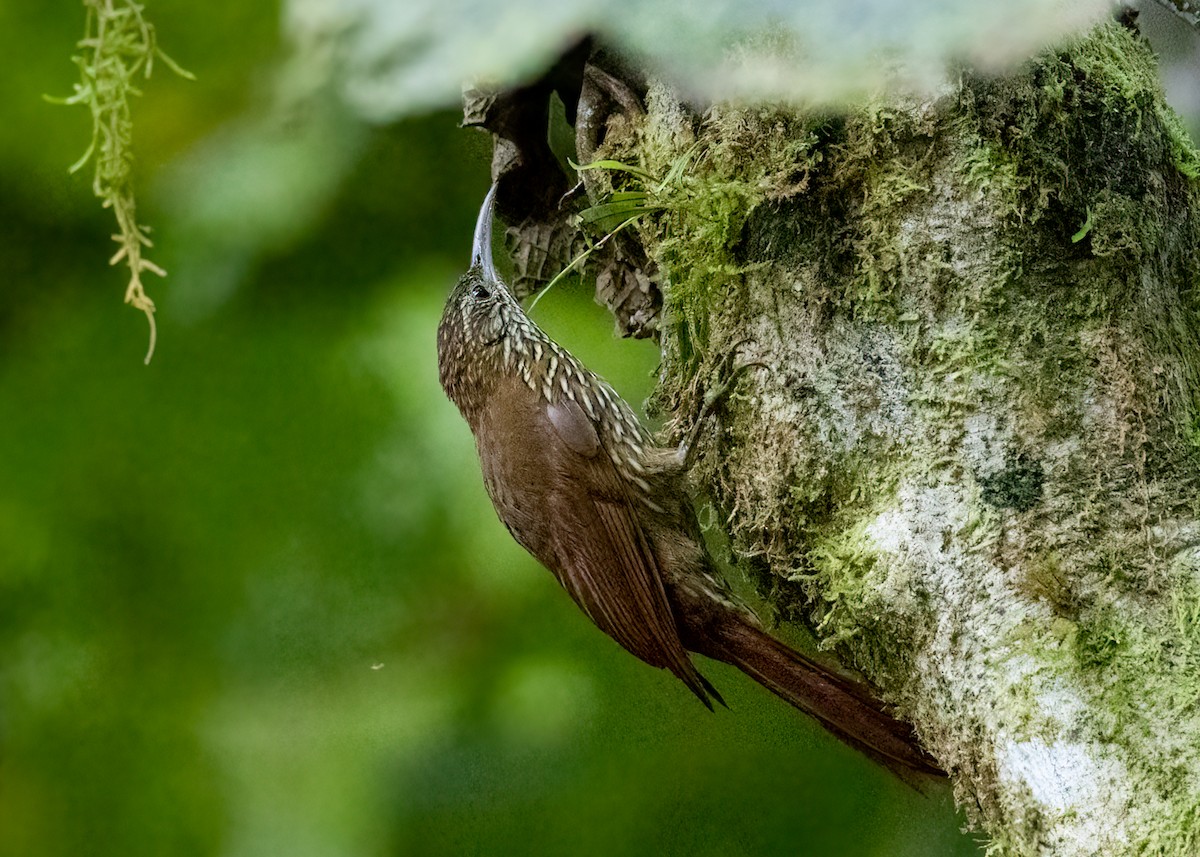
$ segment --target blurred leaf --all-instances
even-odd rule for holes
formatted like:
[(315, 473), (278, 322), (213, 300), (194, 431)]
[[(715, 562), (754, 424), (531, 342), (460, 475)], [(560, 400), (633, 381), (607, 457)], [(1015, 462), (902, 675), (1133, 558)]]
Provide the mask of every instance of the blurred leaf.
[(990, 67), (1019, 61), (1046, 44), (1099, 19), (1110, 10), (1109, 0), (1014, 0), (1010, 2), (950, 3), (941, 0), (855, 0), (849, 3), (707, 0), (682, 4), (665, 0), (564, 0), (549, 5), (535, 0), (406, 0), (288, 0), (286, 11), (289, 32), (301, 53), (339, 54), (346, 93), (363, 115), (377, 121), (456, 102), (464, 79), (514, 85), (542, 68), (584, 33), (592, 33), (633, 55), (693, 97), (703, 100), (738, 97), (786, 99), (821, 103), (851, 98), (893, 80), (930, 90), (942, 82), (947, 62), (964, 60)]
[(191, 318), (201, 318), (224, 302), (264, 254), (289, 247), (323, 216), (363, 147), (364, 132), (360, 124), (319, 99), (291, 120), (270, 109), (264, 115), (245, 115), (202, 141), (165, 170), (156, 189), (156, 199), (167, 214), (180, 252), (172, 294), (172, 311)]

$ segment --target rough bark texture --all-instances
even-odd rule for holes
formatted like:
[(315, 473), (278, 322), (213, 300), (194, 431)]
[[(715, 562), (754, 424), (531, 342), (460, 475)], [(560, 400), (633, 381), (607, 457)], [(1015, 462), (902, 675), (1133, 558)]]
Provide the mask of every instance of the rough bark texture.
[[(814, 115), (787, 108), (716, 108), (698, 118), (656, 87), (644, 119), (612, 122), (600, 153), (672, 178), (652, 199), (668, 207), (638, 224), (642, 240), (663, 281), (664, 376), (657, 403), (686, 424), (727, 366), (727, 353), (767, 363), (742, 373), (706, 435), (696, 475), (726, 514), (735, 550), (757, 569), (782, 617), (800, 621), (882, 689), (953, 777), (957, 796), (972, 822), (988, 832), (995, 854), (1192, 854), (1200, 850), (1200, 341), (1199, 160), (1160, 95), (1153, 56), (1135, 34), (1112, 23), (999, 79), (968, 75), (938, 98), (921, 104), (890, 98), (844, 115)], [(621, 189), (642, 189), (635, 175), (611, 173)]]

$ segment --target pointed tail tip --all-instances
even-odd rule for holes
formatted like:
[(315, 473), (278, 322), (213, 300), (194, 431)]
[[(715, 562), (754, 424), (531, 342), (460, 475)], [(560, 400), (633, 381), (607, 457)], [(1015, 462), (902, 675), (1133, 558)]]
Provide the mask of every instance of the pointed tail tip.
[(829, 732), (892, 772), (909, 785), (921, 791), (917, 784), (928, 778), (932, 780), (947, 777), (936, 760), (924, 750), (909, 725), (894, 718), (883, 704), (863, 685), (834, 673), (761, 630), (733, 617), (729, 622), (712, 627), (716, 634), (708, 639), (701, 653), (733, 665), (792, 705), (817, 719)]
[(706, 695), (702, 700), (710, 711), (714, 711), (714, 701), (722, 707), (728, 710), (729, 706), (718, 691), (705, 676), (697, 672), (697, 676)]

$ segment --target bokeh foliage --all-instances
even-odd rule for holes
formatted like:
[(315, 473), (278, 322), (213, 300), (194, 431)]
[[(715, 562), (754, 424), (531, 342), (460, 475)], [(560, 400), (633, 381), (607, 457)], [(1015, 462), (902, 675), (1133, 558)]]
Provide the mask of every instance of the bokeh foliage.
[[(763, 854), (972, 854), (945, 795), (914, 795), (736, 673), (706, 665), (734, 711), (709, 715), (668, 676), (638, 664), (601, 636), (499, 526), (483, 493), (468, 431), (437, 387), (433, 336), (442, 301), (465, 259), (475, 209), (486, 185), (486, 143), (443, 112), (386, 128), (360, 129), (326, 106), (272, 118), (278, 13), (266, 7), (159, 0), (147, 8), (171, 53), (199, 77), (197, 84), (158, 76), (134, 107), (143, 209), (170, 277), (159, 290), (159, 351), (150, 367), (141, 365), (142, 322), (121, 305), (122, 278), (102, 264), (111, 228), (84, 181), (65, 172), (88, 138), (87, 117), (44, 105), (40, 94), (66, 90), (83, 8), (68, 3), (0, 7), (0, 43), (10, 63), (0, 82), (0, 273), (0, 823), (0, 855)], [(615, 342), (608, 317), (579, 289), (561, 288), (539, 304), (537, 316), (635, 402), (649, 393), (656, 356), (651, 344)]]

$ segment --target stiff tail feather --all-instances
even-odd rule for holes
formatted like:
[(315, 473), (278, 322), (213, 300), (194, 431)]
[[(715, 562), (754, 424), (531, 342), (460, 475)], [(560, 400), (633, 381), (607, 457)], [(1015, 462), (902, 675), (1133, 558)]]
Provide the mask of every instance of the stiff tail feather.
[(705, 645), (693, 648), (702, 654), (735, 666), (790, 704), (819, 720), (823, 726), (846, 743), (889, 769), (907, 783), (916, 787), (920, 780), (912, 774), (942, 777), (946, 775), (918, 743), (909, 725), (892, 717), (868, 689), (856, 682), (835, 674), (732, 613), (727, 613), (708, 626)]

